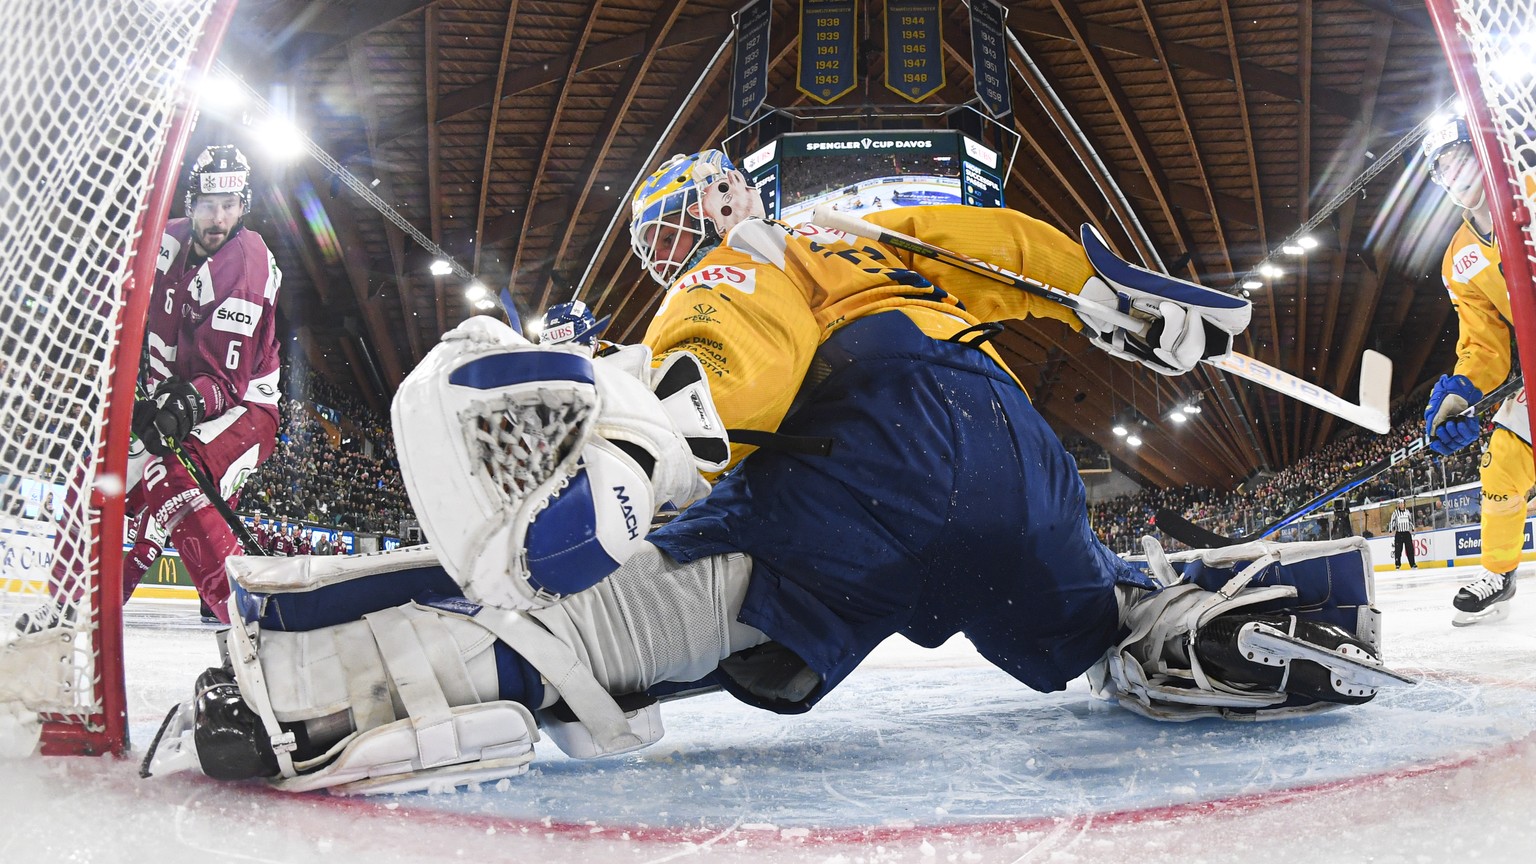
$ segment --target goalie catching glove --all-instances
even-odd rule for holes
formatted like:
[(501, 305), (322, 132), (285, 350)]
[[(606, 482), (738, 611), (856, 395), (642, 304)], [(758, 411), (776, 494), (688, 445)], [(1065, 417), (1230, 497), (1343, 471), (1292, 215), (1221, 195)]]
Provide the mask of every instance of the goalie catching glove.
[(1090, 305), (1077, 311), (1093, 344), (1120, 358), (1135, 361), (1165, 375), (1179, 375), (1189, 371), (1202, 360), (1224, 356), (1231, 351), (1232, 337), (1246, 330), (1251, 317), (1251, 303), (1244, 299), (1133, 265), (1112, 253), (1093, 227), (1085, 224), (1081, 230), (1082, 245), (1096, 274), (1085, 283), (1077, 297), (1097, 305), (1149, 321), (1145, 333), (1132, 333), (1115, 321), (1095, 316)]
[(472, 601), (509, 610), (547, 607), (604, 579), (640, 546), (659, 504), (686, 505), (709, 490), (699, 471), (721, 469), (728, 458), (728, 441), (697, 358), (677, 351), (653, 371), (648, 347), (634, 345), (596, 359), (581, 345), (533, 345), (505, 324), (480, 315), (451, 330), (401, 385), (391, 408), (404, 485), (423, 530), (445, 568)]

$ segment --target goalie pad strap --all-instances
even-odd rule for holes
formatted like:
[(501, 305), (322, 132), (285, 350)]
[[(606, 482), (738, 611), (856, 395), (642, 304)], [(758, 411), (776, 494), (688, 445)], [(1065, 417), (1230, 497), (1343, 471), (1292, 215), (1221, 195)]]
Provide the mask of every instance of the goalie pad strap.
[(524, 614), (485, 606), (473, 619), (523, 656), (563, 698), (603, 751), (610, 755), (636, 749), (650, 743), (634, 733), (616, 701), (598, 682), (572, 649)]

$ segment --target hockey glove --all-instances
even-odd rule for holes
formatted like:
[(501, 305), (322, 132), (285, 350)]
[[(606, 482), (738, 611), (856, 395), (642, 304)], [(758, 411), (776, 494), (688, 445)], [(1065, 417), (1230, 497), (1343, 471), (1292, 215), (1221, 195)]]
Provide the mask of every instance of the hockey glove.
[(1449, 455), (1476, 441), (1480, 435), (1480, 424), (1476, 416), (1463, 416), (1463, 412), (1482, 398), (1482, 392), (1464, 375), (1442, 375), (1433, 387), (1425, 414), (1427, 434), (1433, 439), (1430, 444), (1431, 449), (1444, 455)]
[(150, 453), (161, 456), (167, 455), (190, 434), (192, 429), (204, 419), (205, 410), (201, 396), (189, 382), (174, 377), (163, 382), (149, 400), (142, 400), (135, 405), (133, 429)]

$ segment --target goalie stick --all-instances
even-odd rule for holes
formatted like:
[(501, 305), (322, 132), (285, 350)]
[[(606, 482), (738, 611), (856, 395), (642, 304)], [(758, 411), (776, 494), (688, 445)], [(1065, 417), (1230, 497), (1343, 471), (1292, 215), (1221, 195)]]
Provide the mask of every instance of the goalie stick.
[[(1381, 434), (1391, 428), (1387, 410), (1392, 368), (1391, 360), (1376, 351), (1366, 350), (1362, 358), (1359, 404), (1352, 402), (1254, 358), (1234, 352), (1201, 361)], [(1015, 287), (1078, 312), (1085, 309), (1100, 320), (1110, 320), (1129, 331), (1144, 337), (1152, 322), (1133, 317), (1058, 288), (963, 255), (824, 206), (816, 210), (812, 223), (911, 252)], [(1117, 278), (1141, 270), (1119, 259), (1106, 249), (1088, 249), (1097, 269), (1106, 259), (1114, 262)], [(1160, 279), (1173, 278), (1157, 274)]]
[[(1432, 438), (1426, 433), (1409, 443), (1392, 451), (1389, 455), (1360, 469), (1342, 484), (1315, 497), (1268, 526), (1246, 536), (1227, 537), (1195, 524), (1176, 511), (1159, 507), (1155, 512), (1155, 526), (1166, 535), (1193, 548), (1213, 548), (1242, 544), (1261, 539), (1302, 518), (1319, 507), (1349, 492), (1389, 469), (1429, 449)], [(1523, 384), (1521, 376), (1515, 375), (1463, 412), (1463, 416), (1476, 416), (1494, 410), (1500, 402), (1514, 394)]]

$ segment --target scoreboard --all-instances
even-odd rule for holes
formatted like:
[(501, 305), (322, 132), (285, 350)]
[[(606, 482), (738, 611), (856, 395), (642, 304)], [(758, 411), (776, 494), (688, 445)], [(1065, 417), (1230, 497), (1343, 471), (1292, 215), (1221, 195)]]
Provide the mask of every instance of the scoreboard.
[(792, 223), (808, 220), (816, 207), (827, 204), (845, 212), (863, 214), (893, 207), (939, 204), (963, 204), (986, 207), (1003, 207), (1002, 158), (997, 151), (956, 130), (904, 130), (872, 132), (791, 132), (774, 139), (741, 159), (741, 168), (761, 192), (768, 216)]

